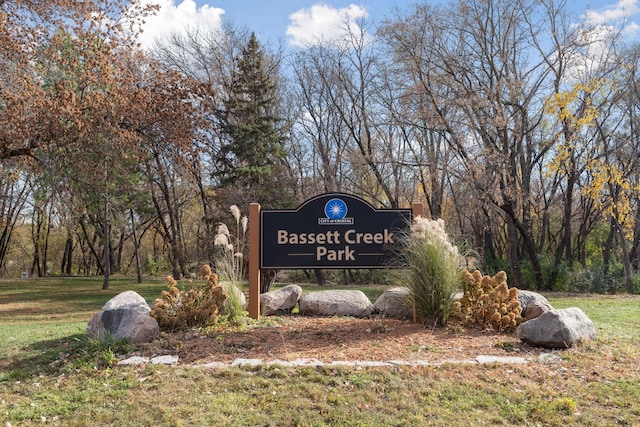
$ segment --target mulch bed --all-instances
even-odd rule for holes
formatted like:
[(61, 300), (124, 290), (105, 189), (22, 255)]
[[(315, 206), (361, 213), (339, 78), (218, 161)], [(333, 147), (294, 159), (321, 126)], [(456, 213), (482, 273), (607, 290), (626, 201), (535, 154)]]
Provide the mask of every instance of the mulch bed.
[(197, 331), (165, 334), (160, 339), (143, 349), (146, 356), (165, 354), (179, 355), (181, 365), (221, 362), (231, 362), (240, 358), (267, 361), (280, 360), (313, 359), (326, 363), (337, 361), (391, 361), (396, 360), (411, 361), (424, 360), (434, 363), (472, 360), (479, 355), (531, 357), (537, 354), (536, 349), (520, 342), (513, 333), (499, 333), (466, 328), (453, 324), (443, 328), (428, 328), (421, 324), (403, 320), (374, 318), (362, 319), (343, 317), (320, 318), (292, 315), (274, 318), (273, 325), (238, 329), (218, 330), (205, 334)]

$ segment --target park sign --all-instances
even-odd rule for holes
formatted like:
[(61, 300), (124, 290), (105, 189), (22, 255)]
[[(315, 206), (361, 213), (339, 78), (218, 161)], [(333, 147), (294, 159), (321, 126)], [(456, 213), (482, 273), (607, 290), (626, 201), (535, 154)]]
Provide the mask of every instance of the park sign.
[(326, 193), (312, 198), (304, 202), (296, 209), (264, 209), (260, 211), (260, 269), (265, 270), (320, 268), (324, 269), (361, 268), (384, 268), (392, 265), (403, 237), (409, 234), (412, 217), (412, 209), (377, 209), (367, 202), (355, 196), (344, 193)]

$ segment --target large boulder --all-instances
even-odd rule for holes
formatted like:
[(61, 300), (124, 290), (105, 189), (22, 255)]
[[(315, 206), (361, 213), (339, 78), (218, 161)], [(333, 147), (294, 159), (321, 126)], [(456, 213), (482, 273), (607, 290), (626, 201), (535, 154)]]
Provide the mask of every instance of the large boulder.
[(288, 285), (281, 288), (261, 294), (260, 297), (260, 307), (262, 316), (273, 315), (290, 314), (293, 309), (297, 304), (302, 294), (302, 288), (297, 285)]
[(95, 314), (87, 326), (87, 333), (89, 337), (96, 338), (103, 338), (109, 334), (114, 336), (117, 339), (129, 339), (131, 343), (135, 345), (150, 342), (158, 336), (160, 331), (157, 321), (150, 314), (150, 307), (140, 295), (133, 291), (127, 291), (117, 295), (111, 299), (103, 306), (101, 311)]
[(544, 296), (538, 293), (532, 291), (524, 290), (518, 290), (518, 298), (522, 309), (521, 314), (524, 318), (526, 313), (528, 306), (535, 302), (537, 306), (541, 308), (544, 311), (548, 311), (553, 309), (552, 305), (548, 301)]
[(358, 290), (328, 290), (326, 291), (309, 292), (302, 295), (299, 300), (299, 310), (301, 315), (318, 316), (340, 316), (369, 317), (374, 311), (374, 306), (363, 292)]
[(374, 304), (375, 309), (379, 312), (379, 314), (386, 317), (404, 319), (413, 319), (414, 311), (413, 305), (410, 299), (410, 289), (406, 287), (395, 287), (384, 291), (377, 299)]
[(516, 333), (519, 339), (524, 342), (531, 345), (549, 348), (568, 348), (573, 346), (577, 342), (594, 339), (596, 335), (594, 324), (580, 308), (574, 307), (564, 309), (555, 309), (545, 312), (538, 317), (523, 323), (517, 328)]

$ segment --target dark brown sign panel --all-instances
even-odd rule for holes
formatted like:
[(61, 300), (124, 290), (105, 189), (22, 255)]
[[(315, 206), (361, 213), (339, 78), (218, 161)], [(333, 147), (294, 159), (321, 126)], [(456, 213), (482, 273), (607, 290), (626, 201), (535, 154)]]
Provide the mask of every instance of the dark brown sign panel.
[(384, 268), (390, 266), (393, 261), (395, 251), (401, 242), (402, 237), (408, 234), (412, 218), (410, 209), (377, 209), (365, 201), (355, 196), (343, 193), (327, 193), (309, 199), (295, 209), (265, 209), (260, 212), (260, 269), (349, 268)]

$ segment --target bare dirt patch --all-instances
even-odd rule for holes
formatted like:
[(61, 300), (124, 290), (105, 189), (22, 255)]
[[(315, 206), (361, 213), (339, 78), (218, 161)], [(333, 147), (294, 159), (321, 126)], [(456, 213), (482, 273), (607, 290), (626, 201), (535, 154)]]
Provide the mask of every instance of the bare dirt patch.
[(327, 363), (335, 361), (388, 361), (399, 360), (408, 361), (425, 360), (431, 363), (471, 360), (480, 355), (529, 357), (535, 354), (537, 349), (522, 344), (512, 332), (508, 334), (465, 328), (454, 324), (444, 328), (428, 328), (423, 325), (407, 321), (392, 319), (321, 318), (292, 315), (278, 318), (269, 326), (239, 329), (217, 330), (206, 334), (195, 332), (165, 335), (158, 341), (144, 350), (145, 355), (156, 354), (172, 354), (180, 356), (180, 364), (201, 364), (213, 362), (231, 362), (237, 358), (259, 359), (263, 361), (284, 360), (288, 361), (303, 358), (314, 359)]

